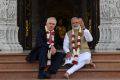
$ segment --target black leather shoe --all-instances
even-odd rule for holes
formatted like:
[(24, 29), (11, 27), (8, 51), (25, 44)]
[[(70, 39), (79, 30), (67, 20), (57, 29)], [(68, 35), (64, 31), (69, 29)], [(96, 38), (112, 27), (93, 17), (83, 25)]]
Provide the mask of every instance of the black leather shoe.
[(72, 66), (74, 65), (72, 64), (66, 64), (62, 67), (66, 69), (73, 67)]
[(46, 79), (50, 79), (51, 78), (51, 74), (48, 72), (46, 72), (45, 77)]
[(38, 77), (38, 79), (45, 79), (46, 75), (47, 74), (43, 71), (40, 71)]

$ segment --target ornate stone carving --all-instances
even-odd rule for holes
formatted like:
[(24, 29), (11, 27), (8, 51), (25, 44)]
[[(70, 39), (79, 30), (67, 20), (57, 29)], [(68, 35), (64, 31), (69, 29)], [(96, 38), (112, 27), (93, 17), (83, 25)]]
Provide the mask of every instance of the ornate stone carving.
[(4, 40), (5, 38), (5, 32), (2, 30), (0, 30), (0, 41)]
[(118, 0), (100, 0), (100, 27), (99, 25), (100, 36), (98, 44), (97, 44), (95, 49), (98, 51), (112, 51), (110, 50), (114, 51), (118, 51), (116, 50), (120, 49), (120, 44), (119, 46), (120, 42), (120, 1)]
[(18, 34), (17, 19), (17, 0), (0, 0), (0, 46), (3, 46), (1, 47), (0, 48), (0, 49), (2, 53), (4, 52), (8, 52), (6, 53), (11, 52), (9, 53), (14, 52), (22, 52), (23, 50), (21, 45), (19, 44), (18, 39)]
[(6, 0), (0, 0), (0, 24), (5, 24), (6, 12)]
[(16, 25), (16, 24), (17, 18), (16, 20), (17, 16), (17, 11), (16, 13), (17, 8), (17, 4), (15, 0), (11, 0), (8, 4), (7, 13), (7, 21), (6, 19), (7, 23), (7, 24), (11, 24)]

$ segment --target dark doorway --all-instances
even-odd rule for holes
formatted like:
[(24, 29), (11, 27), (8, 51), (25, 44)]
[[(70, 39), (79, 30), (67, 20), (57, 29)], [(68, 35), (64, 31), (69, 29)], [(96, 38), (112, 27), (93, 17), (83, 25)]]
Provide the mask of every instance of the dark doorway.
[[(27, 49), (32, 49), (33, 46), (34, 48), (35, 43), (35, 39), (36, 33), (40, 26), (46, 25), (45, 24), (46, 18), (51, 17), (49, 16), (54, 16), (59, 21), (61, 18), (63, 21), (63, 26), (65, 26), (66, 30), (67, 31), (71, 29), (70, 23), (70, 19), (75, 16), (78, 17), (82, 17), (84, 20), (86, 27), (87, 28), (90, 30), (94, 38), (94, 40), (91, 44), (90, 42), (90, 48), (93, 50), (98, 40), (99, 36), (98, 26), (99, 24), (99, 0), (66, 0), (18, 0), (18, 26), (20, 27), (19, 34), (19, 38), (20, 42), (22, 45), (25, 51)], [(28, 35), (30, 35), (26, 37), (26, 32), (28, 29)], [(26, 23), (27, 25), (29, 27), (26, 27)], [(25, 21), (28, 20), (28, 23)], [(58, 24), (57, 25), (58, 27)]]

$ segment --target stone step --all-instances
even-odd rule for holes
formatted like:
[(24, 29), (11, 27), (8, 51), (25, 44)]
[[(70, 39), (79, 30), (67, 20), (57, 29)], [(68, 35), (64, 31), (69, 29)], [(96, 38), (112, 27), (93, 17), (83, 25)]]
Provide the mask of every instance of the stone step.
[[(70, 80), (78, 80), (76, 79), (81, 80), (119, 80), (120, 78), (120, 54), (118, 53), (100, 53), (102, 52), (98, 53), (94, 52), (93, 54), (92, 52), (92, 57), (93, 61), (96, 65), (96, 68), (95, 69), (90, 66), (91, 65), (86, 65), (85, 67), (78, 71), (74, 74), (70, 76)], [(7, 79), (12, 80), (39, 80), (37, 79), (38, 71), (38, 64), (37, 62), (35, 63), (30, 64), (26, 63), (25, 58), (27, 54), (21, 53), (17, 54), (13, 54), (13, 53), (11, 54), (0, 54), (0, 80), (9, 80)], [(67, 69), (65, 67), (61, 67), (58, 71), (58, 73), (57, 74), (52, 76), (53, 79), (48, 79), (50, 80), (54, 80), (58, 79), (63, 80), (61, 79), (65, 80), (64, 79), (63, 75)]]
[[(70, 76), (70, 79), (74, 79), (78, 78), (76, 79), (82, 78), (86, 78), (87, 76), (88, 79), (93, 78), (104, 78), (105, 79), (110, 78), (117, 79), (115, 78), (120, 78), (120, 70), (109, 70), (107, 69), (103, 70), (99, 69), (95, 70), (96, 69), (92, 70), (90, 69), (86, 70), (88, 69), (84, 70), (78, 71), (76, 73)], [(58, 79), (63, 78), (63, 75), (60, 74), (64, 74), (64, 71), (59, 71), (58, 74), (54, 75), (53, 74), (53, 78), (57, 78)]]
[(15, 60), (20, 61), (24, 61), (26, 57), (27, 54), (21, 53), (12, 53), (6, 54), (8, 53), (4, 54), (0, 54), (0, 61), (9, 61), (7, 60), (12, 61), (17, 61)]
[(115, 60), (103, 61), (105, 60), (96, 60), (92, 62), (95, 63), (97, 69), (114, 69), (115, 68), (116, 69), (120, 69), (120, 60), (117, 61)]
[(33, 70), (21, 69), (3, 69), (1, 70), (0, 68), (0, 75), (1, 79), (0, 77), (1, 80), (8, 79), (37, 79), (37, 70)]
[[(87, 78), (81, 78), (79, 79), (68, 79), (71, 80), (120, 80), (119, 78), (117, 79), (113, 79), (115, 78), (111, 79), (101, 78), (97, 79), (99, 78), (91, 78), (93, 79)], [(6, 80), (41, 80), (39, 79), (3, 79)], [(67, 80), (65, 79), (43, 79), (46, 80)]]
[[(3, 61), (5, 62), (0, 61), (0, 69), (38, 69), (38, 62), (32, 63), (28, 63), (25, 61)], [(120, 67), (120, 60), (112, 60), (108, 61), (100, 60), (93, 60), (93, 62), (96, 66), (97, 69), (114, 69), (112, 68), (119, 69)], [(87, 68), (94, 68), (92, 66), (88, 65), (84, 66)]]
[[(112, 79), (110, 78), (116, 79), (120, 78), (120, 69), (104, 69), (106, 70), (102, 69), (82, 69), (78, 71), (77, 72), (69, 77), (72, 79), (76, 79), (81, 78), (79, 79), (83, 78), (82, 79), (88, 78), (89, 79), (94, 79), (92, 78), (96, 79), (94, 78), (98, 79), (101, 78), (108, 79)], [(8, 79), (37, 79), (38, 70), (36, 69), (32, 70), (26, 69), (18, 69), (20, 70), (16, 69), (18, 70), (14, 69), (3, 69), (1, 70), (0, 71), (0, 78), (1, 80)], [(52, 76), (53, 79), (64, 79), (63, 74), (65, 73), (66, 69), (59, 69), (58, 73), (57, 74)]]
[[(112, 53), (108, 52), (110, 53), (106, 52), (107, 53), (103, 52), (93, 52), (92, 55), (92, 59), (95, 60), (119, 60), (120, 58), (120, 53), (116, 53), (110, 52)], [(17, 61), (15, 60), (20, 61), (24, 61), (26, 57), (27, 54), (28, 56), (28, 53), (8, 53), (10, 54), (6, 53), (7, 54), (3, 53), (5, 54), (0, 54), (0, 61), (9, 61), (7, 60), (13, 61)]]
[(93, 52), (92, 55), (92, 59), (95, 60), (109, 60), (107, 61), (112, 60), (120, 60), (120, 52), (118, 53), (119, 52), (114, 53), (116, 52)]
[(19, 62), (21, 61), (17, 62), (0, 62), (0, 69), (37, 69), (38, 67), (38, 63), (34, 63), (30, 64), (25, 62)]

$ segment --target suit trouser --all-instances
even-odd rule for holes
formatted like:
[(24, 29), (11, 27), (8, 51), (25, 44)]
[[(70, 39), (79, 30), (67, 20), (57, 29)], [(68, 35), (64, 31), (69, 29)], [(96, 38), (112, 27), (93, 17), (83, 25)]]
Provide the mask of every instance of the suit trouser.
[[(54, 56), (52, 56), (51, 61), (51, 65), (48, 70), (50, 73), (56, 73), (60, 66), (62, 65), (64, 57), (65, 57), (65, 54), (63, 53), (57, 52), (57, 54), (56, 52)], [(39, 51), (39, 74), (41, 71), (42, 70), (46, 67), (47, 61), (47, 55), (48, 49), (43, 47), (43, 49), (42, 47)]]
[(52, 55), (51, 65), (48, 70), (49, 71), (53, 71), (50, 73), (54, 73), (53, 74), (57, 72), (57, 71), (61, 66), (63, 63), (63, 62), (65, 55), (64, 53), (57, 52), (53, 57)]
[[(91, 53), (89, 52), (85, 52), (78, 55), (78, 64), (74, 65), (69, 69), (68, 68), (67, 72), (69, 75), (73, 74), (73, 73), (81, 68), (86, 64), (89, 64), (91, 59)], [(71, 61), (72, 63), (73, 57), (72, 55)]]

